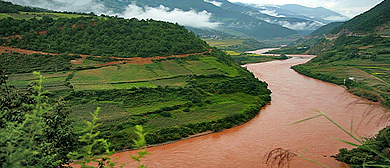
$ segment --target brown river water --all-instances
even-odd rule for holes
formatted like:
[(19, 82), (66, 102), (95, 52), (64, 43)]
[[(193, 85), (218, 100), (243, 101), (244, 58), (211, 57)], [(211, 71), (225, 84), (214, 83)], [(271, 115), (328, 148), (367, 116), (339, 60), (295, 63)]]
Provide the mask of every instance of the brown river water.
[[(304, 152), (304, 156), (317, 160), (331, 167), (341, 167), (343, 165), (329, 156), (336, 154), (341, 147), (351, 148), (352, 147), (336, 140), (338, 138), (355, 142), (323, 117), (318, 118), (295, 125), (290, 124), (305, 118), (317, 115), (316, 110), (320, 110), (349, 130), (353, 119), (353, 134), (363, 137), (373, 136), (377, 131), (386, 126), (387, 119), (381, 119), (386, 110), (378, 105), (367, 104), (370, 102), (348, 93), (343, 87), (303, 76), (290, 69), (291, 66), (303, 63), (310, 59), (295, 57), (287, 60), (247, 65), (248, 69), (258, 78), (267, 82), (272, 93), (272, 100), (270, 104), (263, 108), (255, 118), (240, 126), (207, 135), (176, 142), (171, 144), (154, 147), (147, 149), (152, 153), (142, 162), (150, 168), (161, 167), (245, 167), (249, 168), (256, 167), (268, 167), (263, 161), (264, 156), (273, 149), (280, 147), (298, 153)], [(134, 167), (138, 165), (128, 156), (136, 151), (129, 151), (115, 154), (119, 163), (126, 163), (126, 167)], [(290, 167), (320, 167), (303, 159), (296, 158), (291, 162)]]

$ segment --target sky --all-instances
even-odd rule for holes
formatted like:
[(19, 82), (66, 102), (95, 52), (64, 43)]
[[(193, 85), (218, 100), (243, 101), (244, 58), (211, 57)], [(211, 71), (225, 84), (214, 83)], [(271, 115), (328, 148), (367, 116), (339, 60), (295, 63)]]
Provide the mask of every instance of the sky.
[(343, 15), (351, 18), (363, 12), (368, 10), (383, 1), (384, 0), (271, 0), (273, 1), (267, 0), (229, 0), (227, 1), (234, 2), (240, 2), (245, 3), (258, 4), (262, 5), (267, 4), (279, 5), (288, 4), (297, 4), (309, 7), (319, 7), (321, 6), (339, 13)]

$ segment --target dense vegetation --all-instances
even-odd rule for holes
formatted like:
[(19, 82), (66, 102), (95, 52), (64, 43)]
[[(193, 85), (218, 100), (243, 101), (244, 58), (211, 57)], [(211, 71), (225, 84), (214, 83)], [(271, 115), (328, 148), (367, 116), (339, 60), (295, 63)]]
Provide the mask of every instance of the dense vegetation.
[(311, 37), (320, 37), (324, 35), (325, 34), (329, 34), (332, 30), (333, 32), (333, 29), (343, 24), (343, 22), (334, 22), (330, 23), (319, 28), (310, 34)]
[(70, 110), (66, 106), (65, 102), (61, 99), (48, 99), (40, 90), (39, 85), (35, 85), (26, 91), (22, 92), (14, 87), (10, 86), (6, 83), (8, 77), (0, 67), (0, 143), (0, 167), (57, 167), (70, 162), (67, 156), (69, 152), (74, 150), (74, 146), (77, 146), (76, 135), (72, 126), (72, 121), (69, 117)]
[(390, 49), (390, 40), (387, 38), (376, 37), (371, 35), (366, 37), (352, 37), (342, 36), (333, 42), (328, 42), (330, 46), (327, 50), (306, 64), (302, 65), (294, 66), (293, 69), (302, 74), (315, 78), (341, 85), (347, 86), (350, 92), (373, 101), (377, 101), (386, 107), (390, 107), (390, 84), (389, 71), (388, 67), (390, 63)]
[(0, 56), (0, 64), (2, 65), (6, 72), (11, 73), (23, 73), (37, 71), (60, 71), (69, 70), (71, 66), (70, 61), (76, 58), (82, 58), (79, 56), (65, 54), (55, 55), (32, 54), (28, 55), (26, 54), (22, 54), (14, 52), (9, 53), (2, 53)]
[[(182, 58), (172, 58), (156, 60), (144, 65), (123, 64), (114, 66), (102, 67), (94, 67), (90, 69), (73, 69), (73, 71), (51, 72), (44, 73), (45, 79), (50, 84), (48, 88), (52, 90), (60, 90), (51, 93), (50, 97), (63, 97), (68, 101), (72, 111), (68, 116), (76, 122), (71, 124), (74, 128), (74, 132), (79, 135), (85, 126), (82, 121), (91, 119), (89, 113), (99, 107), (103, 108), (99, 114), (101, 119), (98, 129), (101, 133), (98, 138), (108, 139), (112, 144), (111, 149), (121, 149), (134, 147), (131, 139), (136, 138), (132, 133), (135, 125), (143, 124), (146, 130), (151, 132), (146, 138), (150, 144), (175, 140), (208, 130), (215, 131), (235, 126), (245, 122), (257, 115), (260, 108), (270, 100), (269, 91), (266, 83), (258, 81), (252, 74), (240, 67), (229, 57), (222, 52), (214, 48), (213, 52), (202, 55), (194, 55)], [(10, 83), (26, 88), (33, 81), (29, 74), (11, 74)], [(95, 60), (86, 59), (83, 61), (104, 62), (104, 58), (94, 58)], [(40, 59), (52, 59), (56, 56), (41, 55)], [(71, 64), (71, 69), (79, 64)], [(93, 151), (99, 153), (102, 149), (97, 149)], [(64, 84), (63, 90), (59, 85)], [(74, 150), (80, 147), (73, 147)], [(28, 57), (32, 55), (22, 55)]]
[[(77, 136), (86, 141), (85, 131), (93, 127), (97, 131), (96, 138), (107, 140), (102, 148), (94, 148), (91, 153), (101, 153), (108, 149), (128, 149), (136, 146), (132, 140), (137, 136), (133, 134), (135, 125), (142, 125), (149, 133), (146, 137), (148, 143), (153, 144), (185, 138), (190, 135), (206, 131), (217, 131), (244, 123), (256, 116), (263, 105), (270, 101), (270, 92), (267, 88), (267, 84), (258, 80), (248, 71), (238, 65), (227, 55), (216, 48), (210, 50), (208, 45), (183, 27), (175, 24), (150, 20), (124, 19), (113, 17), (99, 17), (92, 15), (83, 17), (67, 15), (63, 18), (52, 18), (45, 16), (41, 18), (19, 19), (7, 18), (0, 20), (0, 30), (2, 43), (11, 47), (3, 47), (0, 61), (6, 71), (1, 71), (0, 114), (0, 151), (1, 167), (12, 167), (34, 165), (40, 167), (59, 167), (70, 162), (67, 154), (72, 151), (80, 152), (90, 146), (84, 141), (77, 143)], [(147, 57), (159, 55), (186, 54), (193, 53), (185, 57), (134, 58), (117, 58), (138, 56)], [(100, 106), (99, 116), (93, 116), (96, 127), (82, 121), (92, 119), (91, 112), (95, 111)], [(38, 81), (31, 75), (30, 71), (41, 71), (42, 77)], [(35, 52), (15, 48), (43, 51), (53, 54), (26, 54)], [(84, 56), (70, 54), (90, 54)], [(101, 119), (98, 123), (96, 117)]]
[(219, 49), (231, 51), (241, 52), (242, 53), (248, 51), (252, 51), (264, 48), (266, 48), (275, 47), (271, 45), (263, 42), (260, 42), (255, 39), (251, 38), (246, 38), (248, 39), (205, 39), (205, 40), (209, 45), (213, 47), (217, 47)]
[[(129, 132), (136, 125), (142, 124), (151, 133), (146, 137), (149, 144), (160, 143), (184, 138), (190, 135), (210, 130), (217, 131), (243, 123), (254, 117), (260, 109), (264, 105), (270, 100), (269, 91), (266, 84), (255, 79), (252, 74), (238, 66), (222, 52), (215, 49), (210, 55), (198, 56), (183, 58), (158, 60), (153, 63), (141, 66), (129, 65), (122, 65), (120, 69), (109, 67), (80, 71), (76, 72), (70, 82), (75, 87), (75, 92), (57, 92), (70, 102), (73, 110), (72, 117), (85, 119), (89, 118), (88, 112), (97, 107), (102, 107), (101, 116), (103, 125), (99, 128), (102, 138), (109, 139), (114, 144), (113, 149), (131, 148), (133, 135)], [(116, 81), (115, 76), (105, 76), (106, 70), (115, 71), (120, 74), (134, 68), (143, 75), (135, 74), (140, 79), (123, 76), (121, 80)], [(93, 76), (99, 77), (112, 82), (106, 85), (97, 86)], [(75, 122), (76, 130), (81, 129), (84, 125), (80, 122)], [(125, 82), (128, 80), (137, 80), (139, 81)], [(97, 74), (92, 76), (85, 76), (88, 74)], [(118, 89), (108, 89), (113, 86)]]
[(245, 53), (240, 53), (232, 51), (224, 51), (229, 55), (230, 55), (235, 62), (240, 65), (248, 64), (249, 63), (258, 63), (271, 61), (276, 60), (282, 60), (290, 58), (288, 57), (284, 54), (283, 54), (280, 56), (267, 56), (255, 54)]
[(389, 0), (385, 0), (373, 8), (366, 12), (357, 16), (338, 27), (334, 29), (333, 29), (331, 33), (336, 34), (342, 29), (346, 28), (347, 29), (353, 32), (361, 32), (365, 33), (367, 32), (371, 33), (375, 32), (376, 28), (388, 22), (390, 18), (390, 2)]
[(8, 37), (14, 35), (21, 35), (21, 38), (15, 37), (8, 40), (3, 40), (4, 45), (33, 50), (42, 51), (53, 53), (67, 53), (97, 55), (112, 55), (124, 57), (149, 57), (163, 55), (184, 54), (202, 52), (208, 50), (208, 45), (183, 27), (176, 24), (151, 20), (124, 19), (113, 17), (92, 17), (64, 18), (54, 19), (47, 17), (43, 17), (43, 19), (16, 20), (11, 18), (7, 18), (0, 20), (0, 37)]
[(374, 137), (367, 139), (363, 145), (361, 147), (352, 149), (350, 150), (343, 148), (339, 150), (340, 153), (336, 155), (337, 160), (341, 161), (348, 164), (353, 168), (362, 168), (364, 164), (375, 165), (385, 165), (389, 164), (384, 159), (380, 157), (375, 153), (364, 148), (368, 145), (371, 149), (375, 149), (377, 151), (381, 152), (385, 157), (390, 158), (390, 127), (388, 127), (383, 129)]

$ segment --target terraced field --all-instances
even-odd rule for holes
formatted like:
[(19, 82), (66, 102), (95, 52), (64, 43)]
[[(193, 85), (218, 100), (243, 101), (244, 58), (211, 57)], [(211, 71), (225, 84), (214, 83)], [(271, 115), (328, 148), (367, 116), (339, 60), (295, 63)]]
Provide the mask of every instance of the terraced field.
[[(294, 68), (299, 72), (309, 76), (342, 85), (346, 85), (349, 89), (350, 92), (368, 99), (382, 103), (386, 107), (390, 108), (390, 53), (389, 48), (390, 41), (386, 38), (376, 37), (376, 40), (372, 42), (373, 44), (362, 45), (359, 41), (355, 41), (356, 44), (353, 44), (342, 47), (346, 49), (337, 51), (333, 51), (324, 54), (310, 62), (304, 65), (300, 65)], [(351, 38), (356, 38), (356, 40), (363, 40), (370, 37), (348, 37)], [(351, 52), (345, 52), (353, 49), (356, 54), (351, 54)], [(347, 83), (343, 83), (345, 79)], [(327, 55), (332, 55), (331, 57)]]

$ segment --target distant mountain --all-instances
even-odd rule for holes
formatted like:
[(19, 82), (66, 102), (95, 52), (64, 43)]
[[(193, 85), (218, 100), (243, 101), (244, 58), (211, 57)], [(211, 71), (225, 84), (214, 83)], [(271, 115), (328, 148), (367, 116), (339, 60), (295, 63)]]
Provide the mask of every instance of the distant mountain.
[(338, 21), (343, 21), (348, 19), (348, 18), (340, 14), (325, 8), (321, 7), (315, 8), (311, 8), (299, 5), (294, 4), (278, 6), (274, 5), (268, 5), (260, 6), (252, 4), (236, 3), (238, 5), (243, 6), (246, 8), (240, 9), (242, 13), (245, 13), (253, 17), (267, 21), (267, 22), (281, 25), (297, 31), (302, 34), (307, 35), (309, 34), (318, 28), (323, 26), (331, 22)]
[[(134, 17), (138, 15), (149, 17), (144, 12), (148, 12), (162, 16), (172, 14), (171, 18), (172, 20), (184, 18), (186, 22), (192, 22), (195, 24), (201, 24), (203, 18), (209, 16), (210, 27), (227, 34), (235, 36), (252, 37), (259, 39), (264, 39), (283, 38), (298, 33), (294, 30), (253, 17), (241, 12), (224, 8), (225, 5), (240, 6), (224, 0), (136, 0), (90, 0), (91, 4), (98, 4), (99, 9), (94, 10), (89, 7), (84, 10), (77, 8), (72, 8), (78, 12), (94, 12), (96, 13), (103, 10), (99, 7), (103, 6), (106, 12), (101, 12), (104, 13), (128, 17)], [(41, 4), (49, 4), (58, 8), (63, 9), (64, 6), (69, 5), (71, 6), (78, 3), (82, 5), (87, 6), (84, 2), (78, 2), (71, 3), (63, 1), (53, 0), (33, 0), (37, 3), (26, 4), (26, 1), (22, 0), (9, 0), (18, 4), (38, 6)], [(190, 14), (198, 16), (203, 16), (199, 19), (185, 15)], [(187, 27), (197, 27), (190, 25), (184, 25)], [(161, 11), (161, 15), (157, 13)], [(55, 1), (55, 4), (50, 2)]]
[(334, 21), (343, 21), (348, 19), (349, 18), (331, 10), (327, 9), (323, 7), (319, 7), (313, 8), (303, 6), (295, 4), (287, 4), (285, 5), (280, 6), (280, 10), (281, 9), (288, 11), (290, 11), (293, 13), (289, 13), (292, 15), (299, 18), (300, 16), (307, 17), (311, 18), (318, 19), (318, 21), (329, 21), (327, 22)]
[(355, 33), (373, 33), (385, 35), (390, 35), (390, 23), (389, 25), (390, 17), (390, 0), (385, 0), (373, 8), (357, 16), (341, 25), (333, 30), (331, 33), (335, 34), (339, 32), (343, 29), (347, 29), (352, 32)]

